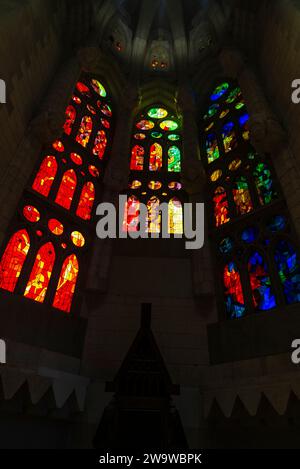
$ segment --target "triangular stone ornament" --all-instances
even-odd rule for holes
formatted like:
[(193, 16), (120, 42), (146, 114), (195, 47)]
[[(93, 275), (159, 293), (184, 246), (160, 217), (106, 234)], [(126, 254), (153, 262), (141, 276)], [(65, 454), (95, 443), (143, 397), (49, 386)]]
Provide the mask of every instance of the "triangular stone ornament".
[(43, 397), (49, 389), (51, 387), (52, 383), (50, 379), (44, 378), (37, 375), (32, 375), (34, 376), (29, 376), (27, 380), (30, 394), (32, 403), (37, 404)]
[(3, 390), (4, 396), (5, 399), (8, 400), (12, 399), (16, 393), (25, 382), (26, 382), (27, 376), (20, 372), (20, 371), (5, 367), (0, 373), (1, 373)]
[(244, 388), (246, 389), (239, 390), (238, 394), (240, 398), (248, 412), (250, 416), (255, 416), (261, 399), (261, 391), (258, 389)]
[(234, 389), (221, 389), (216, 392), (215, 397), (224, 415), (228, 418), (231, 416), (233, 408), (237, 395), (237, 391)]
[(286, 384), (281, 384), (283, 385), (275, 385), (271, 387), (271, 386), (262, 390), (276, 411), (279, 415), (284, 415), (286, 411), (291, 390), (290, 385)]

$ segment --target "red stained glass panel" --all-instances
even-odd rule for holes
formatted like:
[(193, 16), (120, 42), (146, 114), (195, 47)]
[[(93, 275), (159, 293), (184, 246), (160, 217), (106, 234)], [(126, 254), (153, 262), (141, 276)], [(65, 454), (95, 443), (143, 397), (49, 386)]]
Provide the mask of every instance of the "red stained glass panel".
[(71, 255), (64, 261), (59, 279), (57, 288), (53, 304), (54, 307), (67, 313), (69, 313), (71, 309), (72, 301), (76, 286), (79, 270), (78, 260), (75, 255)]
[(130, 169), (134, 171), (142, 171), (144, 166), (144, 154), (145, 152), (143, 147), (138, 145), (137, 145), (133, 147), (132, 152), (131, 162)]
[(52, 243), (48, 243), (41, 247), (36, 257), (35, 261), (27, 286), (25, 290), (24, 296), (37, 302), (42, 303), (44, 302), (45, 297), (51, 276), (55, 260), (55, 251)]
[(68, 170), (63, 176), (63, 178), (58, 192), (56, 198), (55, 202), (59, 205), (67, 209), (70, 209), (72, 202), (74, 193), (76, 188), (77, 180), (74, 170)]
[(76, 139), (77, 143), (78, 143), (85, 148), (87, 147), (92, 132), (93, 126), (92, 118), (88, 116), (84, 116), (82, 119), (80, 127)]
[(0, 265), (0, 288), (12, 292), (15, 290), (16, 284), (19, 278), (27, 255), (30, 247), (30, 241), (29, 236), (26, 230), (21, 230), (14, 234), (11, 238), (2, 257)]
[(48, 198), (49, 193), (57, 172), (57, 164), (56, 160), (54, 156), (47, 156), (43, 161), (38, 172), (32, 187), (35, 191)]
[(218, 227), (229, 222), (230, 221), (229, 212), (229, 208), (226, 191), (223, 187), (218, 187), (215, 191), (213, 200), (214, 202), (215, 223), (217, 227)]
[(104, 130), (100, 130), (102, 131), (98, 131), (97, 136), (95, 140), (93, 152), (93, 154), (99, 158), (101, 161), (104, 157), (107, 145), (107, 139), (106, 134)]
[(76, 111), (74, 107), (75, 106), (69, 105), (66, 110), (66, 119), (65, 123), (63, 127), (64, 128), (64, 132), (68, 135), (70, 135), (72, 131), (72, 128), (76, 118)]
[(84, 220), (90, 220), (93, 207), (95, 199), (95, 189), (93, 183), (89, 182), (87, 182), (83, 187), (79, 203), (77, 210), (76, 215)]

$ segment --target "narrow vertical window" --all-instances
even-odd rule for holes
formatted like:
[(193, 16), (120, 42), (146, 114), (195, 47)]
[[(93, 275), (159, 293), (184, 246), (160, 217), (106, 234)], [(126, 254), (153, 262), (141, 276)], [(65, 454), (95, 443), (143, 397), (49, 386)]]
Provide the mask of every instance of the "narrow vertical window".
[(77, 180), (76, 175), (74, 170), (68, 170), (63, 176), (62, 180), (55, 202), (65, 208), (69, 210), (71, 206), (73, 198), (77, 183)]
[(152, 171), (159, 171), (162, 167), (162, 160), (163, 152), (162, 147), (159, 143), (155, 143), (151, 146), (150, 151), (150, 161), (149, 170)]
[(253, 252), (250, 257), (248, 263), (248, 268), (253, 298), (253, 302), (256, 309), (263, 311), (272, 309), (276, 307), (276, 302), (274, 294), (272, 290), (271, 281), (267, 264), (262, 256), (259, 252)]
[(67, 313), (70, 312), (79, 272), (79, 268), (78, 261), (75, 255), (71, 255), (64, 261), (59, 279), (53, 304), (54, 307)]
[(69, 105), (66, 110), (66, 120), (64, 126), (63, 126), (65, 134), (67, 135), (71, 135), (73, 125), (75, 121), (76, 117), (76, 111), (74, 107), (75, 106)]
[(26, 230), (20, 230), (12, 236), (6, 248), (1, 260), (0, 267), (0, 288), (6, 290), (10, 292), (14, 292), (17, 282), (19, 278), (27, 255), (30, 248), (30, 241), (29, 236)]
[(46, 197), (48, 197), (57, 172), (57, 164), (55, 156), (47, 156), (43, 161), (35, 178), (32, 188), (37, 192)]
[(93, 154), (99, 158), (101, 160), (103, 160), (107, 146), (107, 141), (106, 132), (103, 130), (99, 130), (101, 131), (98, 131), (95, 141), (93, 150)]
[(34, 265), (24, 294), (25, 297), (33, 300), (40, 303), (43, 303), (46, 295), (47, 290), (52, 273), (53, 268), (55, 260), (55, 251), (53, 246), (50, 242), (41, 247), (36, 257)]
[(235, 262), (231, 262), (226, 265), (224, 269), (224, 273), (223, 277), (225, 290), (225, 301), (228, 317), (232, 319), (236, 318), (240, 318), (244, 315), (246, 310), (245, 306), (241, 280), (239, 271)]
[(253, 206), (250, 193), (249, 188), (247, 181), (245, 177), (241, 176), (241, 177), (237, 179), (234, 183), (233, 193), (234, 201), (236, 206), (237, 214), (240, 215), (245, 215), (253, 210)]
[(148, 214), (147, 231), (148, 233), (159, 234), (161, 230), (161, 216), (159, 208), (160, 204), (160, 200), (156, 197), (154, 196), (148, 201), (147, 206)]
[(214, 209), (215, 223), (216, 227), (219, 227), (229, 222), (230, 220), (229, 212), (229, 208), (226, 191), (223, 187), (218, 187), (215, 191), (213, 200), (214, 202)]
[(138, 199), (134, 196), (130, 196), (126, 204), (124, 218), (123, 227), (123, 231), (134, 232), (138, 231), (139, 219), (139, 215), (140, 203)]
[(283, 289), (285, 297), (287, 304), (292, 304), (300, 302), (300, 268), (299, 259), (297, 253), (293, 247), (292, 244), (285, 240), (281, 240), (277, 245), (275, 251), (275, 259), (280, 279)]
[(144, 167), (144, 156), (145, 152), (143, 147), (139, 145), (137, 145), (133, 147), (132, 152), (131, 162), (130, 169), (133, 171), (142, 171)]
[(87, 182), (84, 186), (81, 194), (79, 204), (77, 210), (76, 215), (84, 220), (90, 220), (95, 199), (95, 188), (92, 182)]
[(174, 198), (170, 200), (169, 205), (169, 233), (172, 234), (183, 234), (183, 214), (182, 205), (180, 201), (176, 198)]
[(78, 143), (85, 148), (86, 148), (89, 142), (93, 127), (93, 125), (92, 118), (88, 116), (84, 116), (82, 119), (78, 134), (76, 138), (77, 143)]

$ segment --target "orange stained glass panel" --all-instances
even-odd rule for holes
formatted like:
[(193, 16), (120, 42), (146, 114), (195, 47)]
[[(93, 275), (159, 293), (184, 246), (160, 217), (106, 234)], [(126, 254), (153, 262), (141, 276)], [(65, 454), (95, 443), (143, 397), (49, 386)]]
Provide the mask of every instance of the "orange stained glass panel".
[(151, 146), (150, 151), (150, 161), (149, 170), (152, 171), (159, 171), (162, 167), (162, 157), (163, 153), (162, 146), (156, 143)]
[(83, 187), (80, 199), (77, 210), (76, 215), (84, 220), (90, 220), (93, 207), (95, 199), (95, 188), (92, 182), (87, 182)]
[(26, 230), (20, 230), (11, 237), (9, 242), (2, 257), (0, 265), (0, 288), (12, 292), (15, 290), (16, 284), (19, 278), (27, 255), (30, 247), (30, 241), (29, 236)]
[(72, 301), (76, 286), (79, 270), (78, 260), (75, 255), (71, 255), (64, 261), (59, 279), (57, 288), (53, 304), (54, 307), (63, 311), (69, 313), (71, 309)]
[(131, 160), (130, 169), (134, 171), (139, 170), (137, 171), (142, 171), (144, 166), (144, 154), (145, 152), (143, 147), (139, 145), (133, 146)]
[(32, 187), (35, 191), (46, 197), (48, 197), (54, 180), (57, 172), (57, 164), (56, 160), (54, 156), (47, 156), (43, 161), (40, 167), (33, 184)]
[(63, 127), (64, 128), (64, 132), (68, 135), (70, 135), (72, 131), (72, 128), (76, 118), (76, 111), (74, 107), (75, 106), (69, 105), (66, 110), (66, 119), (65, 123)]
[(77, 142), (85, 148), (88, 145), (89, 141), (92, 131), (93, 127), (93, 123), (92, 118), (88, 116), (84, 116), (82, 119), (78, 133), (76, 139)]
[(183, 211), (181, 201), (176, 198), (174, 198), (170, 200), (169, 205), (169, 233), (172, 234), (176, 234), (180, 235), (183, 234)]
[(55, 251), (53, 245), (49, 242), (40, 248), (36, 257), (35, 261), (24, 295), (25, 297), (33, 300), (40, 303), (43, 303), (45, 298), (52, 272), (55, 260)]
[(104, 157), (107, 145), (107, 139), (106, 134), (104, 130), (99, 130), (101, 131), (98, 131), (95, 141), (93, 150), (93, 154), (99, 158), (101, 161)]
[(63, 207), (67, 209), (70, 209), (72, 202), (74, 193), (76, 188), (77, 180), (75, 172), (71, 169), (66, 172), (63, 176), (63, 178), (58, 192), (56, 198), (55, 202)]
[(125, 209), (123, 225), (123, 232), (135, 232), (138, 230), (139, 220), (140, 201), (134, 196), (130, 196), (126, 204)]

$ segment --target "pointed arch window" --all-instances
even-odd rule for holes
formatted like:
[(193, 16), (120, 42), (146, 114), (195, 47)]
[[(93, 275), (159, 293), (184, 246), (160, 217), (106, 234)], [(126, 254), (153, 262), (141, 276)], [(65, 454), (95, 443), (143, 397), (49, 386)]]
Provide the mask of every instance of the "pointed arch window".
[[(225, 285), (225, 302), (223, 310), (229, 319), (239, 318), (255, 311), (259, 312), (270, 311), (277, 307), (284, 307), (288, 304), (300, 302), (300, 273), (297, 252), (288, 241), (278, 241), (278, 237), (284, 234), (290, 236), (292, 231), (292, 226), (269, 155), (257, 153), (252, 145), (249, 122), (251, 118), (249, 114), (239, 86), (235, 83), (230, 83), (226, 81), (218, 85), (210, 95), (207, 111), (203, 116), (202, 129), (202, 152), (204, 164), (208, 176), (209, 200), (212, 207), (210, 219), (213, 234), (211, 238), (215, 245), (216, 257), (220, 260), (219, 269), (223, 271), (223, 289)], [(280, 294), (274, 283), (279, 277), (283, 287), (284, 295)], [(275, 245), (275, 262), (269, 262), (274, 256)], [(253, 293), (244, 297), (244, 292)], [(228, 236), (229, 229), (234, 235)]]
[(63, 176), (61, 184), (57, 194), (55, 202), (66, 209), (69, 210), (71, 206), (77, 183), (77, 179), (75, 171), (71, 169), (71, 170), (66, 171), (66, 172)]
[(55, 259), (55, 252), (53, 244), (50, 242), (40, 248), (37, 254), (31, 274), (25, 290), (24, 296), (37, 302), (42, 303), (44, 302), (46, 294), (52, 273), (54, 265)]
[(214, 208), (215, 222), (216, 226), (218, 227), (227, 223), (230, 221), (229, 212), (229, 208), (226, 191), (223, 187), (219, 186), (215, 191), (213, 200), (214, 204)]
[(244, 315), (246, 310), (245, 306), (244, 297), (241, 280), (240, 273), (238, 268), (235, 262), (229, 262), (224, 269), (224, 273), (223, 278), (225, 290), (225, 298), (226, 310), (229, 318), (240, 318)]
[(32, 188), (37, 192), (46, 197), (48, 197), (57, 172), (58, 167), (56, 159), (54, 156), (47, 156), (43, 161), (35, 178)]
[(83, 187), (76, 214), (79, 217), (84, 220), (90, 220), (94, 204), (95, 198), (95, 188), (93, 183), (91, 182), (87, 182)]
[(130, 196), (126, 204), (123, 225), (123, 231), (134, 232), (138, 231), (139, 219), (139, 215), (140, 203), (136, 196)]
[(179, 235), (183, 234), (183, 213), (181, 201), (176, 198), (172, 198), (169, 203), (169, 233), (172, 234), (179, 234)]
[(69, 105), (66, 110), (66, 120), (63, 128), (66, 135), (71, 135), (72, 131), (73, 125), (76, 119), (76, 110), (74, 106), (73, 105)]
[(30, 241), (28, 232), (24, 229), (13, 234), (9, 241), (1, 260), (0, 267), (0, 288), (10, 292), (14, 292), (17, 282), (19, 278), (30, 247)]
[(70, 314), (74, 294), (78, 277), (79, 271), (79, 266), (78, 261), (76, 255), (73, 254), (66, 259), (63, 264), (58, 283), (53, 303), (53, 307), (63, 311)]
[[(31, 190), (26, 189), (15, 216), (14, 226), (18, 226), (22, 219), (22, 228), (13, 235), (5, 247), (0, 264), (0, 289), (16, 294), (22, 289), (22, 295), (36, 302), (49, 305), (66, 312), (70, 312), (75, 290), (79, 288), (77, 280), (79, 268), (83, 273), (88, 267), (89, 252), (91, 248), (93, 235), (87, 223), (91, 220), (104, 175), (114, 128), (114, 113), (108, 90), (97, 78), (87, 73), (83, 73), (75, 86), (69, 103), (65, 112), (65, 121), (60, 132), (42, 156), (38, 169), (33, 173)], [(58, 285), (56, 293), (52, 290), (52, 286)], [(66, 256), (70, 251), (72, 255)]]
[(144, 156), (145, 152), (144, 148), (140, 145), (135, 145), (132, 150), (132, 154), (131, 161), (130, 169), (133, 171), (143, 171), (144, 167)]
[(155, 143), (151, 146), (150, 151), (150, 161), (149, 170), (152, 171), (160, 171), (162, 167), (163, 150), (161, 145), (157, 143)]
[(147, 232), (150, 233), (155, 234), (159, 234), (161, 231), (161, 214), (159, 209), (160, 205), (160, 200), (155, 196), (154, 196), (148, 201), (147, 206), (148, 213)]
[(269, 273), (269, 269), (267, 264), (264, 258), (259, 252), (255, 251), (251, 255), (248, 262), (248, 269), (250, 280), (250, 284), (252, 292), (253, 297), (253, 301), (255, 308), (259, 310), (264, 311), (272, 309), (276, 307), (276, 301)]
[(106, 150), (108, 141), (106, 136), (106, 132), (103, 130), (99, 130), (101, 131), (98, 131), (95, 141), (93, 150), (93, 154), (99, 158), (99, 160), (103, 160)]
[(147, 207), (148, 217), (146, 224), (146, 233), (161, 234), (163, 218), (158, 207), (163, 204), (168, 207), (168, 228), (171, 235), (183, 234), (183, 215), (182, 204), (186, 197), (182, 184), (180, 180), (182, 151), (182, 139), (181, 130), (182, 124), (178, 116), (160, 104), (143, 109), (136, 117), (133, 128), (130, 163), (130, 178), (128, 196), (128, 201), (125, 211), (124, 219), (127, 219), (128, 206), (133, 208), (133, 215), (129, 223), (123, 223), (123, 231), (137, 231), (138, 217), (134, 210), (143, 203)]
[(77, 143), (78, 143), (85, 148), (86, 148), (89, 142), (91, 134), (92, 134), (93, 126), (93, 121), (91, 117), (89, 116), (84, 116), (82, 119), (78, 134), (77, 135), (76, 139)]

